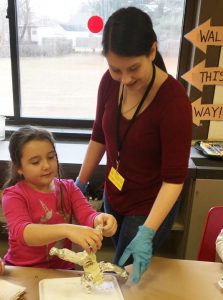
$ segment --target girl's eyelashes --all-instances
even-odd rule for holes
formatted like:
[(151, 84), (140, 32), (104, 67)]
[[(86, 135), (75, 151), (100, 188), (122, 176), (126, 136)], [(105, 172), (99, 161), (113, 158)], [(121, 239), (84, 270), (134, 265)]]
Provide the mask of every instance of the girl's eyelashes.
[[(32, 163), (30, 164), (34, 165), (38, 165), (40, 162), (40, 160), (34, 160), (30, 162)], [(47, 157), (48, 160), (52, 160), (56, 158), (56, 154), (54, 154)]]
[(47, 158), (51, 160), (56, 158), (56, 155), (52, 155)]
[(31, 164), (34, 165), (38, 165), (39, 161), (32, 161)]
[(51, 159), (56, 158), (57, 155), (55, 151), (50, 151), (52, 152), (48, 153), (48, 158)]

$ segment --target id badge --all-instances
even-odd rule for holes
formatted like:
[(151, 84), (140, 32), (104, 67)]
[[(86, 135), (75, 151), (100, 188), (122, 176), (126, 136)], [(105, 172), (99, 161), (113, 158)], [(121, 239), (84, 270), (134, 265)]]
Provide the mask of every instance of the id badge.
[(109, 173), (108, 178), (116, 187), (117, 188), (121, 191), (125, 180), (120, 174), (114, 167), (112, 167)]

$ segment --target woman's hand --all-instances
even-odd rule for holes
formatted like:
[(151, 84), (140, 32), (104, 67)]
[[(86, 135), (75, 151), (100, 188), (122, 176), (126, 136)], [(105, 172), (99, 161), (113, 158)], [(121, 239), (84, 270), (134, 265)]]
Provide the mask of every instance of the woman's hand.
[(104, 213), (102, 213), (95, 217), (94, 222), (94, 227), (95, 227), (100, 224), (101, 225), (102, 225), (103, 230), (102, 232), (103, 236), (108, 237), (113, 236), (115, 233), (117, 229), (117, 222), (113, 215)]
[(139, 226), (139, 229), (136, 235), (126, 248), (120, 259), (118, 263), (121, 266), (123, 266), (131, 255), (132, 255), (134, 260), (133, 265), (133, 271), (132, 282), (137, 283), (139, 282), (142, 275), (145, 272), (149, 265), (152, 257), (152, 240), (155, 234), (155, 231), (151, 228), (144, 226)]
[(67, 238), (73, 242), (74, 243), (79, 244), (89, 255), (92, 252), (96, 253), (95, 252), (101, 248), (102, 244), (102, 240), (103, 238), (102, 233), (95, 229), (90, 227), (84, 226), (74, 225), (70, 225), (70, 226), (66, 228), (67, 232)]

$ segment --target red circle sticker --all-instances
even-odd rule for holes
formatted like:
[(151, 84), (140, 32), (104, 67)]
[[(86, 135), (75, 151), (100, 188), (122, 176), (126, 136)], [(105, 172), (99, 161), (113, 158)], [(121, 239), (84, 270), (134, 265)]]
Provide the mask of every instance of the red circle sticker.
[(96, 33), (100, 32), (103, 28), (103, 19), (101, 17), (97, 16), (91, 16), (93, 17), (89, 18), (88, 23), (88, 28), (92, 33)]

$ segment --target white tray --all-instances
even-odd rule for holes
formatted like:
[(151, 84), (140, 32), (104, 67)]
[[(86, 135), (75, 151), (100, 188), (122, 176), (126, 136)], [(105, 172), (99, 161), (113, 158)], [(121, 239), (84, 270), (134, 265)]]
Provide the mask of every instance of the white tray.
[(106, 296), (106, 300), (124, 300), (124, 299), (117, 281), (115, 277), (111, 275), (105, 275), (105, 282), (101, 285), (95, 287), (89, 295), (81, 285), (81, 277), (62, 278), (48, 279), (44, 279), (39, 282), (39, 292), (40, 300), (69, 300), (73, 299), (88, 300), (104, 299)]

